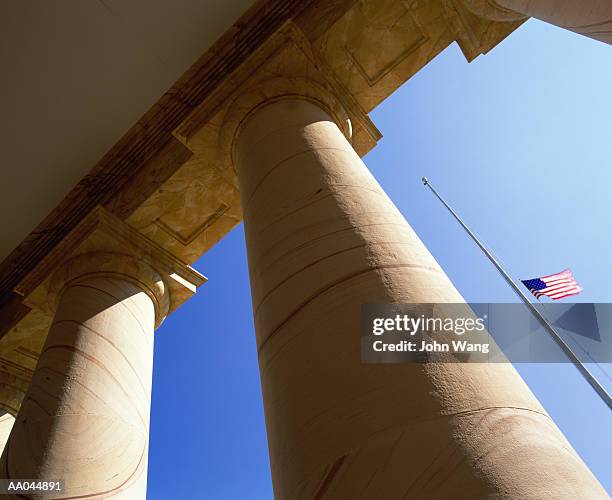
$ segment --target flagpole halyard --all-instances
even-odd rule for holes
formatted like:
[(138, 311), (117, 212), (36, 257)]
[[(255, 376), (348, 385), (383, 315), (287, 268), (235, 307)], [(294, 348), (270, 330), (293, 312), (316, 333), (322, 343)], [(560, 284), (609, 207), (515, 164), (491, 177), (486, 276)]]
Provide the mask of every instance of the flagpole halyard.
[(494, 257), (459, 216), (448, 204), (440, 194), (436, 191), (427, 178), (423, 176), (422, 179), (424, 186), (429, 188), (432, 192), (446, 208), (478, 246), (514, 291), (521, 299), (532, 313), (561, 349), (568, 357), (586, 380), (611, 410), (612, 408), (612, 399), (606, 390), (574, 353), (570, 347), (547, 320), (534, 305)]

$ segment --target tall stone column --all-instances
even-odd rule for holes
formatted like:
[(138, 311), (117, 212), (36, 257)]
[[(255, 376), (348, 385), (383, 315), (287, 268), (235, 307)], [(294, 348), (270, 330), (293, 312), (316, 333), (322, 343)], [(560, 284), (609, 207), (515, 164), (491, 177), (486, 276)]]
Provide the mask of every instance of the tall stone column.
[(20, 404), (14, 425), (0, 461), (0, 478), (50, 481), (65, 480), (65, 491), (44, 498), (146, 498), (146, 487), (154, 329), (206, 281), (205, 277), (102, 207), (96, 207), (28, 274), (18, 287), (25, 304), (49, 321), (51, 325), (28, 389)]
[(608, 0), (464, 0), (469, 9), (483, 17), (493, 20), (506, 20), (517, 13), (521, 15), (538, 19), (572, 31), (608, 44), (612, 44), (612, 3)]
[(244, 217), (255, 323), (275, 495), (281, 499), (408, 498), (484, 498), (490, 495), (507, 498), (606, 498), (602, 488), (570, 446), (510, 364), (367, 365), (360, 362), (360, 305), (375, 302), (462, 302), (461, 296), (362, 162), (336, 124), (320, 104), (300, 98), (281, 98), (260, 106), (246, 118), (235, 140), (235, 160)]
[(14, 416), (7, 412), (0, 415), (0, 455), (7, 442), (12, 428), (14, 423)]
[(2, 459), (1, 469), (3, 477), (28, 479), (65, 480), (66, 489), (59, 497), (104, 496), (125, 495), (129, 498), (145, 498), (152, 369), (154, 324), (161, 322), (168, 309), (167, 289), (161, 277), (148, 265), (123, 255), (98, 253), (82, 255), (63, 265), (52, 280), (59, 300), (56, 314)]

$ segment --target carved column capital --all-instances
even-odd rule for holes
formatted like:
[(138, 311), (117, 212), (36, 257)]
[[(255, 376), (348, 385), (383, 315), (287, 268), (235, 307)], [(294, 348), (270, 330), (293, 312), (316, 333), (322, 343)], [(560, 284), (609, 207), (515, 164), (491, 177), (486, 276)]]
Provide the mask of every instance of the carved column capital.
[(234, 153), (236, 138), (248, 118), (259, 109), (276, 101), (287, 99), (293, 99), (309, 101), (327, 112), (349, 142), (352, 143), (353, 130), (350, 115), (345, 106), (335, 91), (311, 79), (301, 78), (275, 77), (246, 88), (231, 103), (225, 116), (220, 135), (220, 143), (223, 149), (230, 152), (232, 165), (235, 169), (235, 160)]
[(197, 287), (206, 281), (205, 277), (127, 224), (112, 215), (102, 207), (98, 207), (73, 230), (19, 285), (17, 292), (23, 295), (25, 304), (44, 313), (49, 318), (53, 316), (62, 291), (69, 282), (94, 275), (119, 275), (138, 286), (149, 295), (156, 308), (156, 327), (160, 324), (167, 315), (195, 293)]
[(164, 320), (168, 313), (170, 305), (170, 288), (159, 273), (155, 269), (145, 262), (128, 255), (118, 253), (98, 252), (92, 252), (78, 255), (63, 263), (50, 278), (48, 293), (50, 307), (55, 310), (63, 291), (70, 286), (95, 277), (113, 277), (131, 282), (146, 293), (154, 304), (155, 310), (155, 324), (159, 325)]

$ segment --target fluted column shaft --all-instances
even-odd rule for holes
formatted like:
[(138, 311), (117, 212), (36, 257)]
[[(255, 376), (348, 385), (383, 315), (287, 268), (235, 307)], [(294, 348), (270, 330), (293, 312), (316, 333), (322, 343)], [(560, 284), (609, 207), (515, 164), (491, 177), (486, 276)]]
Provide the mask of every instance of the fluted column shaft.
[[(162, 283), (153, 270), (148, 269), (146, 278), (136, 272), (139, 266), (124, 262), (116, 272), (97, 273), (84, 268), (63, 285), (54, 320), (3, 456), (0, 471), (4, 477), (66, 481), (66, 490), (58, 497), (123, 496), (127, 498), (145, 498), (153, 350), (153, 336), (157, 304), (152, 289)], [(103, 256), (105, 261), (125, 258), (118, 256)]]
[(328, 114), (316, 104), (292, 97), (262, 106), (247, 118), (236, 139), (235, 157), (244, 217), (255, 323), (275, 495), (281, 499), (362, 498), (478, 498), (495, 495), (526, 499), (603, 497), (603, 491), (510, 364), (365, 365), (360, 362), (360, 305), (377, 302), (457, 302), (463, 299), (371, 174)]

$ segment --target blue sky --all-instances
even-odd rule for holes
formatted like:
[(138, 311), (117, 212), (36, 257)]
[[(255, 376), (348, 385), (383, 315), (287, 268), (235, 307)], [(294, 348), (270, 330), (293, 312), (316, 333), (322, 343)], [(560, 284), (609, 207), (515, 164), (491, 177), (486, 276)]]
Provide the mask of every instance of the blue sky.
[[(456, 44), (451, 46), (370, 114), (384, 136), (365, 162), (466, 299), (472, 302), (514, 302), (514, 293), (419, 180), (426, 175), (517, 278), (530, 278), (571, 268), (584, 289), (578, 301), (612, 302), (611, 276), (612, 156), (612, 47), (531, 19), (491, 52), (468, 65)], [(156, 332), (148, 495), (152, 499), (273, 499), (252, 317), (244, 234), (241, 224), (194, 265), (211, 280)], [(612, 414), (570, 364), (524, 365), (516, 366), (530, 387), (601, 483), (612, 492)]]

